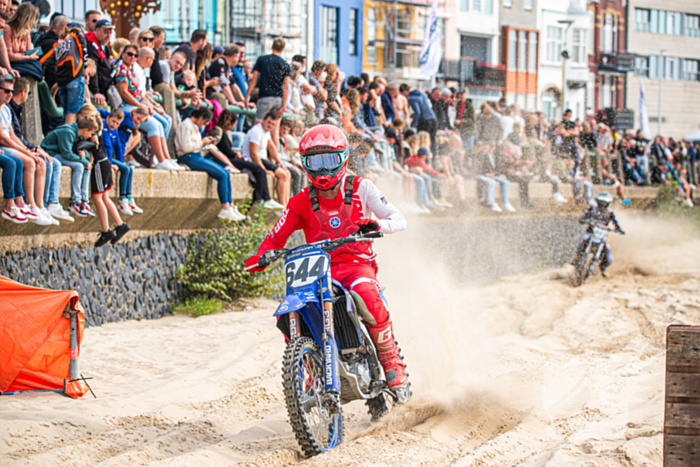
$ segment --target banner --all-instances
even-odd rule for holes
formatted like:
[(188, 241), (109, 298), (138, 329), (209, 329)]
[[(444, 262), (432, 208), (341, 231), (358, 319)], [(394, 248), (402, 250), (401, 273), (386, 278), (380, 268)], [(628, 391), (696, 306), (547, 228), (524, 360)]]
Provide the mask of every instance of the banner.
[(640, 90), (639, 111), (641, 124), (641, 128), (645, 138), (651, 139), (652, 135), (650, 128), (648, 110), (645, 94), (645, 90), (643, 80), (640, 76)]
[(442, 56), (442, 52), (438, 28), (437, 5), (437, 0), (433, 0), (429, 20), (426, 26), (426, 30), (419, 60), (421, 73), (430, 78), (438, 72), (439, 67)]

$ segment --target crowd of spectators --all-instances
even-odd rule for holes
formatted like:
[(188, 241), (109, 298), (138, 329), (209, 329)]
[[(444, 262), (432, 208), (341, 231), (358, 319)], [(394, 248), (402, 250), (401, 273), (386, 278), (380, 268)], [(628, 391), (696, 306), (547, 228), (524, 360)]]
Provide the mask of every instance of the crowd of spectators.
[[(194, 30), (189, 41), (176, 47), (164, 46), (165, 32), (160, 26), (131, 30), (127, 38), (114, 38), (114, 25), (94, 10), (86, 13), (84, 24), (73, 22), (60, 13), (53, 14), (47, 26), (38, 27), (39, 11), (29, 1), (15, 6), (0, 1), (0, 24), (4, 37), (0, 46), (0, 120), (0, 164), (5, 205), (1, 217), (17, 223), (31, 221), (42, 226), (74, 221), (73, 216), (100, 216), (102, 230), (99, 242), (116, 241), (129, 229), (120, 217), (142, 213), (130, 193), (135, 169), (204, 171), (217, 181), (222, 219), (236, 221), (246, 218), (233, 203), (230, 173), (246, 173), (253, 188), (252, 201), (264, 209), (280, 211), (306, 184), (299, 152), (299, 138), (307, 128), (320, 123), (334, 123), (345, 130), (350, 144), (350, 171), (372, 179), (384, 179), (402, 187), (404, 209), (423, 214), (451, 208), (474, 209), (466, 204), (465, 180), (477, 180), (479, 205), (496, 212), (517, 210), (510, 201), (510, 183), (518, 183), (519, 209), (537, 209), (528, 197), (530, 182), (551, 183), (554, 203), (567, 203), (559, 188), (563, 183), (573, 184), (577, 203), (593, 203), (593, 182), (613, 185), (621, 202), (627, 204), (626, 185), (673, 185), (684, 205), (692, 206), (692, 191), (698, 179), (697, 162), (700, 146), (661, 137), (649, 141), (641, 133), (621, 132), (601, 122), (572, 120), (568, 109), (561, 120), (549, 122), (543, 113), (500, 102), (487, 102), (477, 109), (466, 92), (452, 87), (420, 89), (379, 76), (348, 76), (335, 65), (297, 55), (286, 62), (284, 39), (274, 39), (270, 53), (248, 61), (244, 43), (213, 47), (205, 30)], [(44, 139), (38, 147), (24, 138), (22, 108), (30, 89), (30, 80), (45, 81), (55, 102), (41, 102)], [(57, 197), (62, 165), (71, 168), (71, 200), (66, 211)], [(118, 173), (119, 202), (114, 206), (106, 195)], [(177, 112), (166, 112), (162, 95), (167, 91), (175, 96)], [(276, 200), (272, 199), (266, 177), (274, 177)], [(56, 105), (63, 109), (63, 117), (50, 110)], [(113, 233), (109, 228), (109, 216), (117, 227)], [(448, 190), (454, 200), (452, 204), (444, 198)]]

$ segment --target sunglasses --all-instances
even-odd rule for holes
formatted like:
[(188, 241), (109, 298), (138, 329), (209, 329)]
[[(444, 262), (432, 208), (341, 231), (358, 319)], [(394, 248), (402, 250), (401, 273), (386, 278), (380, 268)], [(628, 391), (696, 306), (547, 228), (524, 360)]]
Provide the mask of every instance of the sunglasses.
[(138, 55), (137, 54), (133, 52), (125, 52), (124, 55), (126, 55), (130, 57), (134, 57)]
[(141, 40), (144, 41), (149, 42), (153, 42), (154, 40), (154, 38), (152, 37), (142, 37)]
[(93, 23), (97, 23), (99, 21), (95, 19), (93, 19), (89, 22)]
[(1, 88), (0, 89), (3, 91), (7, 94), (13, 94), (14, 90), (13, 89), (9, 89)]

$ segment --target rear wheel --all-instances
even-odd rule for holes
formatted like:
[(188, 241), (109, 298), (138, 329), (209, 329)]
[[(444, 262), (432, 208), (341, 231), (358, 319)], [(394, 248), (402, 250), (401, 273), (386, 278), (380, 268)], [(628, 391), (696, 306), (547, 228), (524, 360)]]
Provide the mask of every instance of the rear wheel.
[(283, 366), (283, 377), (285, 400), (290, 422), (296, 438), (305, 455), (309, 457), (314, 456), (334, 448), (342, 443), (344, 426), (343, 421), (342, 408), (325, 397), (324, 388), (324, 380), (323, 359), (319, 350), (313, 340), (307, 337), (302, 337), (293, 340), (287, 346), (284, 357)]

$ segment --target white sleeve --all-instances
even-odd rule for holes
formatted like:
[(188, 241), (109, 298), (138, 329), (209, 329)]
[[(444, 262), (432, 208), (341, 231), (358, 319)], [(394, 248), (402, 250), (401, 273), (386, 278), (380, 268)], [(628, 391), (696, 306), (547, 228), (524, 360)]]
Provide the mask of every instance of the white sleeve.
[(388, 234), (402, 231), (406, 229), (406, 220), (402, 213), (389, 201), (385, 198), (377, 187), (369, 180), (363, 179), (358, 188), (358, 193), (364, 214), (367, 218), (372, 212), (377, 217), (381, 232)]

